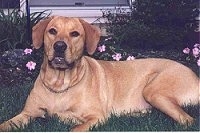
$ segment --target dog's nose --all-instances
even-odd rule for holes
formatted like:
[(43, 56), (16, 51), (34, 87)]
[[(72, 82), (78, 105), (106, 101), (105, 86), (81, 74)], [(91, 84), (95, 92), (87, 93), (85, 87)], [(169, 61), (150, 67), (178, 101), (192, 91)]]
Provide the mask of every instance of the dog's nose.
[(54, 45), (54, 50), (57, 52), (61, 52), (61, 53), (65, 51), (67, 48), (67, 46), (65, 42), (63, 41), (57, 41)]

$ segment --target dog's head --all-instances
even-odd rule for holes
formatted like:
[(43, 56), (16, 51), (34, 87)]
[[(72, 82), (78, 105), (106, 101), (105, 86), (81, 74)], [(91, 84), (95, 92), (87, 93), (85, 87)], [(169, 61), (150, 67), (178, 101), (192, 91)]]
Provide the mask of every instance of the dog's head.
[(32, 30), (32, 34), (33, 46), (37, 49), (41, 47), (44, 42), (45, 55), (47, 58), (49, 63), (53, 68), (60, 69), (69, 69), (73, 67), (75, 62), (79, 59), (80, 59), (83, 53), (85, 46), (88, 53), (88, 54), (92, 55), (95, 51), (100, 38), (100, 30), (96, 27), (93, 26), (81, 19), (75, 18), (71, 18), (58, 16), (54, 16), (47, 19), (41, 21), (34, 26)]

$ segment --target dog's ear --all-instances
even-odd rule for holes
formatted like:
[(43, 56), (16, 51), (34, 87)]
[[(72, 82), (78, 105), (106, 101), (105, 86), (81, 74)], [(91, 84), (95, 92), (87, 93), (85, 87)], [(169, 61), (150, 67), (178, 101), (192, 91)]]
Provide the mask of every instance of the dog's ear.
[(86, 41), (86, 49), (89, 55), (92, 55), (95, 51), (97, 47), (97, 45), (100, 39), (100, 30), (99, 28), (88, 23), (81, 19), (79, 19), (81, 23), (82, 24), (85, 31), (86, 37), (85, 35)]
[(33, 47), (37, 49), (38, 49), (42, 46), (44, 37), (44, 32), (48, 24), (52, 19), (54, 17), (49, 17), (49, 18), (42, 20), (35, 25), (32, 29), (32, 39)]

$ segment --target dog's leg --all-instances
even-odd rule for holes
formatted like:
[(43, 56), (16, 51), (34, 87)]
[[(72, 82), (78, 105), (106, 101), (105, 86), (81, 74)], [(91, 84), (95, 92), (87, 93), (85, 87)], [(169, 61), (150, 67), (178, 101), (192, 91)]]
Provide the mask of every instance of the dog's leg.
[(155, 107), (164, 113), (168, 115), (178, 122), (183, 125), (191, 125), (193, 122), (195, 120), (182, 109), (180, 104), (177, 101), (177, 100), (175, 96), (177, 95), (173, 94), (173, 91), (168, 91), (170, 90), (166, 88), (170, 88), (170, 86), (157, 86), (160, 85), (156, 82), (152, 83), (148, 86), (144, 88), (143, 95), (143, 96), (147, 102), (148, 102), (154, 107)]
[(5, 122), (0, 125), (0, 131), (8, 131), (12, 129), (12, 128), (14, 129), (22, 127), (24, 127), (24, 125), (28, 124), (28, 121), (29, 123), (31, 117), (24, 112), (21, 113), (9, 120)]
[[(143, 89), (143, 96), (147, 102), (148, 102), (154, 107), (155, 107), (164, 113), (168, 115), (181, 124), (187, 126), (192, 124), (194, 120), (191, 116), (186, 113), (181, 107), (182, 105), (187, 104), (188, 104), (189, 99), (191, 99), (191, 104), (195, 104), (197, 102), (195, 102), (198, 98), (198, 94), (195, 95), (195, 93), (198, 93), (198, 88), (194, 88), (198, 86), (197, 82), (197, 78), (192, 74), (190, 79), (186, 80), (180, 77), (186, 77), (192, 73), (188, 73), (176, 76), (170, 70), (164, 72), (160, 74), (150, 81), (149, 82), (147, 86)], [(184, 96), (188, 96), (187, 97), (185, 101)]]
[(145, 99), (154, 107), (155, 107), (166, 114), (173, 118), (173, 119), (177, 121), (181, 124), (184, 125), (191, 125), (193, 122), (194, 121), (192, 117), (190, 116), (185, 112), (184, 111), (177, 102), (172, 99), (174, 98), (167, 97), (160, 94), (152, 94), (154, 95), (149, 96), (151, 95), (144, 95)]
[(78, 125), (74, 127), (73, 127), (71, 131), (76, 132), (85, 131), (89, 131), (89, 128), (93, 126), (98, 123), (101, 119), (94, 117), (93, 118), (89, 118), (87, 121), (82, 124)]

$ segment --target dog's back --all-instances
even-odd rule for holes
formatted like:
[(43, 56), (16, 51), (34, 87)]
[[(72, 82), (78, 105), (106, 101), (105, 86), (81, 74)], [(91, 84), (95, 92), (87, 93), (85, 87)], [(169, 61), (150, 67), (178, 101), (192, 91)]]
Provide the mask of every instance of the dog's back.
[[(193, 104), (197, 104), (199, 101), (199, 79), (192, 70), (181, 64), (171, 60), (165, 59), (158, 59), (154, 58), (148, 59), (137, 59), (133, 61), (97, 61), (93, 59), (89, 58), (88, 60), (92, 60), (90, 65), (95, 64), (95, 66), (101, 66), (103, 73), (104, 71), (105, 81), (106, 83), (107, 81), (108, 89), (115, 89), (110, 92), (114, 93), (113, 91), (117, 94), (113, 97), (113, 102), (115, 102), (119, 105), (115, 108), (122, 108), (126, 105), (129, 110), (131, 105), (134, 109), (132, 110), (143, 109), (150, 106), (148, 103), (143, 101), (143, 92), (148, 85), (154, 83), (155, 87), (160, 86), (160, 88), (156, 91), (166, 91), (166, 94), (171, 93), (177, 98), (177, 102), (181, 105)], [(112, 99), (110, 96), (109, 95), (109, 99)], [(123, 99), (129, 99), (127, 101)], [(125, 110), (121, 109), (119, 110)]]

